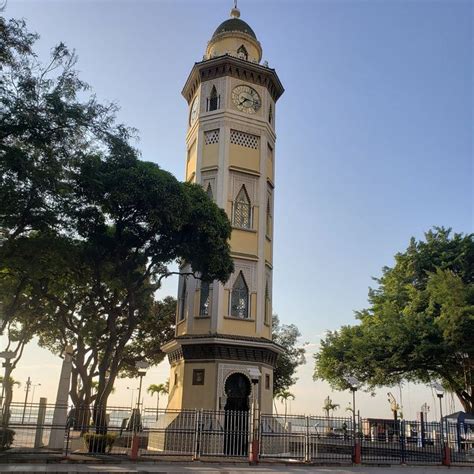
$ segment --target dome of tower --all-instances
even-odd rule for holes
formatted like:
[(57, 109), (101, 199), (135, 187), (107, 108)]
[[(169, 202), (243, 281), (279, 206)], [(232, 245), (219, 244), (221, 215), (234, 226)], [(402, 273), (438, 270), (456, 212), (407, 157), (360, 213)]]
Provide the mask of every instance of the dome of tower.
[(240, 10), (235, 6), (230, 13), (230, 18), (220, 24), (213, 34), (211, 39), (208, 44), (206, 51), (205, 58), (209, 59), (227, 54), (233, 56), (253, 62), (259, 63), (262, 56), (262, 49), (254, 31), (246, 22), (240, 19)]
[(214, 33), (212, 37), (215, 40), (216, 36), (222, 33), (233, 32), (238, 32), (245, 33), (249, 35), (256, 40), (257, 38), (254, 32), (250, 26), (244, 21), (239, 18), (231, 18), (221, 23)]

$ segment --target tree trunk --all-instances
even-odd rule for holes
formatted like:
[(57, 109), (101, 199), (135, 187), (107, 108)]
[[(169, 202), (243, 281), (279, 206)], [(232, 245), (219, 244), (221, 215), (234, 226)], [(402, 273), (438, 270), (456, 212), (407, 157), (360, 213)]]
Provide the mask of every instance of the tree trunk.
[(474, 397), (469, 395), (466, 391), (457, 391), (455, 392), (465, 412), (474, 415)]
[(6, 427), (9, 423), (11, 415), (10, 409), (12, 400), (13, 390), (13, 386), (11, 374), (14, 368), (7, 362), (8, 364), (5, 369), (3, 384), (4, 394), (3, 406), (2, 417), (2, 426)]
[(159, 397), (160, 395), (158, 391), (157, 393), (157, 406), (156, 421), (158, 421), (159, 407)]
[(107, 418), (106, 420), (107, 404), (108, 398), (112, 390), (114, 382), (118, 372), (118, 369), (110, 369), (109, 379), (106, 379), (105, 370), (99, 370), (99, 383), (97, 389), (97, 398), (95, 399), (93, 411), (93, 420), (95, 425), (96, 433), (101, 434), (107, 434)]

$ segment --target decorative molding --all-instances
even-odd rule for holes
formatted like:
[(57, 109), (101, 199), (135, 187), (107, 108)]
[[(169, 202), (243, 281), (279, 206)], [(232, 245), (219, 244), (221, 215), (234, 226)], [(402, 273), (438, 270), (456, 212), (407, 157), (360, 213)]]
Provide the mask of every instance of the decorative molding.
[(241, 270), (243, 274), (249, 289), (249, 293), (255, 293), (257, 290), (257, 284), (256, 265), (254, 262), (236, 259), (234, 261), (234, 272), (225, 284), (224, 288), (231, 291), (235, 281)]
[(255, 171), (250, 169), (239, 167), (234, 165), (230, 165), (229, 168), (229, 170), (258, 177), (262, 176), (261, 175), (260, 172)]
[(254, 399), (253, 398), (253, 392), (255, 388), (250, 379), (248, 369), (255, 366), (244, 365), (238, 364), (219, 364), (218, 368), (218, 372), (216, 394), (216, 409), (223, 410), (226, 404), (227, 400), (227, 396), (225, 392), (225, 384), (228, 377), (238, 372), (248, 378), (251, 389), (249, 396), (250, 400)]
[(274, 367), (277, 359), (277, 352), (267, 347), (261, 347), (246, 345), (244, 340), (241, 344), (237, 345), (233, 344), (221, 343), (210, 344), (204, 343), (185, 344), (178, 346), (167, 354), (170, 364), (175, 364), (182, 360), (188, 361), (195, 360), (203, 361), (230, 360), (264, 364), (270, 367)]
[(231, 56), (226, 54), (226, 55), (196, 63), (191, 72), (182, 91), (182, 94), (190, 104), (196, 91), (201, 83), (225, 76), (231, 76), (266, 88), (275, 102), (283, 94), (284, 89), (275, 70), (258, 64), (251, 63), (245, 60)]
[(245, 185), (246, 190), (251, 202), (251, 205), (254, 206), (258, 205), (258, 197), (257, 188), (258, 178), (252, 175), (240, 173), (236, 171), (232, 170), (230, 173), (230, 179), (231, 183), (230, 190), (231, 194), (228, 198), (233, 202), (234, 202), (243, 185)]

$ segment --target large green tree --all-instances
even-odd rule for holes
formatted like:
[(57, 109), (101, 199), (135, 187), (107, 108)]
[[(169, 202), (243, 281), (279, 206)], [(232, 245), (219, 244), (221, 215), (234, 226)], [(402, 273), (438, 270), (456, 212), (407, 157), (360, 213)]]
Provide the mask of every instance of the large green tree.
[(13, 269), (25, 264), (17, 250), (18, 239), (25, 239), (55, 229), (65, 231), (67, 227), (67, 215), (64, 211), (68, 206), (70, 174), (85, 153), (90, 152), (90, 143), (94, 142), (94, 149), (114, 140), (126, 139), (128, 132), (122, 127), (114, 125), (115, 106), (102, 106), (87, 92), (88, 86), (80, 80), (74, 69), (76, 56), (61, 43), (52, 50), (50, 59), (45, 65), (38, 61), (33, 48), (38, 35), (29, 33), (24, 21), (10, 20), (0, 17), (0, 331), (7, 340), (6, 349), (14, 354), (6, 366), (4, 416), (2, 421), (7, 422), (11, 396), (10, 375), (20, 360), (25, 346), (32, 338), (37, 328), (38, 318), (38, 301), (32, 297), (29, 281)]
[(140, 160), (138, 152), (129, 143), (130, 131), (114, 122), (115, 106), (101, 106), (88, 91), (88, 86), (80, 80), (75, 69), (76, 57), (62, 44), (53, 49), (50, 63), (45, 66), (38, 62), (32, 49), (37, 36), (28, 33), (24, 23), (0, 19), (1, 102), (0, 131), (0, 291), (3, 330), (11, 320), (24, 329), (33, 321), (40, 343), (61, 354), (66, 344), (73, 346), (74, 383), (73, 392), (84, 391), (84, 401), (91, 402), (93, 379), (97, 381), (94, 415), (97, 427), (103, 427), (105, 407), (115, 379), (122, 372), (133, 371), (136, 360), (148, 359), (152, 364), (161, 360), (160, 343), (171, 336), (172, 327), (168, 301), (161, 307), (154, 297), (163, 279), (171, 275), (169, 264), (188, 264), (190, 278), (226, 281), (233, 268), (228, 242), (231, 230), (226, 214), (213, 203), (199, 185), (180, 182), (153, 163)]
[(322, 342), (320, 351), (316, 354), (315, 378), (325, 379), (335, 388), (343, 389), (348, 388), (343, 376), (353, 375), (370, 387), (397, 384), (403, 379), (426, 383), (439, 379), (446, 389), (456, 394), (466, 412), (474, 413), (474, 234), (452, 234), (451, 229), (435, 228), (425, 234), (425, 240), (412, 239), (406, 251), (397, 253), (394, 267), (385, 267), (375, 289), (369, 291), (369, 307), (356, 313), (359, 324), (352, 326), (344, 326), (339, 330), (329, 332)]

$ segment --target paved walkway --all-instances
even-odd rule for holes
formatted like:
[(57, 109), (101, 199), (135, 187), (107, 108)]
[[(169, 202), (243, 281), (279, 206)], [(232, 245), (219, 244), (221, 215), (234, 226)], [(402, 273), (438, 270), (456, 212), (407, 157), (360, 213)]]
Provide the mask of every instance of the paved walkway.
[(225, 474), (260, 473), (265, 474), (280, 473), (343, 474), (357, 473), (362, 474), (375, 474), (379, 473), (394, 474), (440, 474), (457, 472), (461, 474), (474, 473), (474, 467), (449, 468), (429, 466), (431, 467), (396, 466), (380, 467), (375, 466), (345, 467), (293, 466), (279, 465), (261, 465), (255, 466), (227, 464), (175, 463), (171, 464), (159, 463), (119, 464), (115, 465), (99, 464), (64, 464), (20, 464), (0, 465), (0, 473), (8, 472), (23, 473), (37, 472), (74, 473), (123, 473), (180, 473), (187, 474), (194, 473)]

